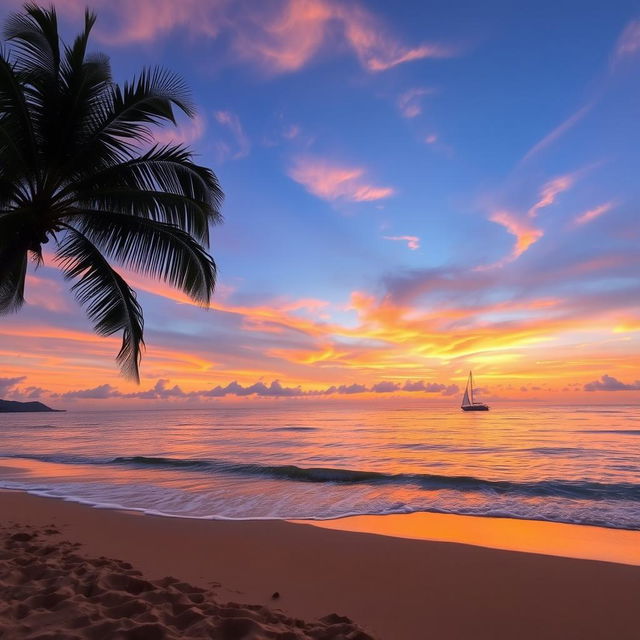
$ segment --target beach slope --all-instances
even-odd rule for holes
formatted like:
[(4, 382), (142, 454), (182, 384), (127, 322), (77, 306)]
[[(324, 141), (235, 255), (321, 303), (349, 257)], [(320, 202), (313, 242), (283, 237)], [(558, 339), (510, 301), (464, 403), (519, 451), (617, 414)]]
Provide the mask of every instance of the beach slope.
[[(286, 620), (309, 619), (307, 630), (353, 623), (340, 620), (342, 615), (356, 621), (364, 631), (381, 640), (406, 640), (420, 638), (459, 639), (618, 639), (636, 638), (640, 617), (640, 567), (627, 565), (490, 549), (463, 544), (406, 539), (356, 532), (338, 531), (279, 521), (211, 521), (156, 517), (94, 508), (16, 492), (1, 492), (0, 505), (6, 536), (37, 530), (41, 538), (46, 530), (55, 531), (44, 546), (54, 548), (49, 553), (94, 558), (104, 556), (132, 564), (135, 580), (160, 581), (167, 576), (213, 593), (217, 603), (235, 601), (240, 609), (254, 612), (248, 617), (258, 624), (291, 624)], [(117, 563), (103, 568), (102, 583), (110, 578), (103, 573), (123, 574), (123, 567)], [(169, 589), (171, 582), (154, 582), (158, 589)], [(354, 624), (348, 633), (363, 633)]]

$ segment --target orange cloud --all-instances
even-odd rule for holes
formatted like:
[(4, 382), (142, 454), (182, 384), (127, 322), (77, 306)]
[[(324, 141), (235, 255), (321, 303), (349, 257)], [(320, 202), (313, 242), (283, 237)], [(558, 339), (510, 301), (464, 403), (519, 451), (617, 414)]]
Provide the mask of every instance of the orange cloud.
[(502, 210), (492, 213), (489, 218), (491, 221), (501, 225), (512, 235), (516, 237), (516, 242), (509, 255), (497, 262), (487, 265), (476, 267), (477, 271), (486, 270), (501, 267), (515, 260), (523, 254), (529, 247), (540, 239), (544, 235), (543, 231), (532, 226), (526, 219), (507, 211)]
[(384, 240), (385, 239), (392, 241), (401, 241), (407, 243), (407, 247), (411, 250), (418, 250), (420, 247), (420, 237), (414, 236), (406, 235), (408, 236), (384, 236)]
[(301, 184), (312, 194), (329, 201), (344, 200), (355, 202), (362, 202), (373, 201), (389, 197), (394, 194), (394, 189), (390, 187), (383, 187), (369, 184), (364, 177), (366, 171), (362, 168), (351, 168), (334, 165), (323, 159), (310, 156), (301, 156), (296, 159), (289, 170), (289, 175), (292, 179)]
[(539, 199), (528, 211), (528, 217), (536, 217), (540, 209), (550, 206), (555, 202), (557, 196), (571, 188), (575, 182), (576, 174), (568, 174), (553, 179), (543, 185), (539, 195)]
[(575, 217), (573, 221), (573, 226), (579, 226), (587, 223), (591, 221), (612, 209), (614, 205), (612, 202), (608, 202), (599, 206), (584, 212)]

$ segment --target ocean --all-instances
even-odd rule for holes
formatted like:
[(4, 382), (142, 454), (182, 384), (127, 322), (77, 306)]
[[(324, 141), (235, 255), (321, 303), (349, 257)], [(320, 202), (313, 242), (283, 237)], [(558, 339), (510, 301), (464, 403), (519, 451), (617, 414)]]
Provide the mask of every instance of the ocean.
[(564, 522), (640, 530), (640, 411), (638, 406), (500, 406), (487, 413), (465, 413), (450, 407), (396, 408), (294, 406), (278, 407), (106, 411), (69, 411), (65, 413), (0, 414), (0, 488), (16, 489), (107, 508), (122, 508), (177, 517), (221, 519), (333, 519), (351, 515), (433, 512)]

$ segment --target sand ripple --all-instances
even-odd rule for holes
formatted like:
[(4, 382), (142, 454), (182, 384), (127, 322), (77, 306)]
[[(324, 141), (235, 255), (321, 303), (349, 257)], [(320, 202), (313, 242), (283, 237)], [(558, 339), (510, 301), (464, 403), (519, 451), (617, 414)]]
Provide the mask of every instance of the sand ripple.
[(196, 587), (171, 577), (150, 581), (128, 563), (106, 558), (87, 558), (78, 551), (80, 545), (59, 539), (59, 532), (54, 528), (13, 527), (2, 532), (0, 544), (0, 636), (3, 640), (24, 639), (41, 640), (78, 639), (151, 640), (205, 638), (220, 640), (248, 640), (269, 639), (292, 640), (374, 640), (348, 618), (331, 614), (313, 623), (289, 617), (280, 611), (257, 605), (217, 602), (212, 591)]

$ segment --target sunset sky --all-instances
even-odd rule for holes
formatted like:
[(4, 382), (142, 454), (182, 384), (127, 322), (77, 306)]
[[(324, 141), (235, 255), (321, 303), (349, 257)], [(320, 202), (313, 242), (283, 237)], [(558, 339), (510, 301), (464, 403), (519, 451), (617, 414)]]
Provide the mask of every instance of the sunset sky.
[[(188, 142), (217, 174), (225, 191), (224, 224), (214, 230), (212, 250), (221, 274), (211, 310), (205, 311), (162, 283), (126, 273), (145, 309), (146, 348), (139, 387), (121, 378), (115, 360), (120, 338), (98, 338), (50, 259), (28, 277), (25, 308), (0, 320), (0, 398), (37, 399), (61, 407), (151, 406), (160, 403), (255, 402), (274, 397), (325, 401), (396, 397), (457, 403), (470, 368), (488, 401), (535, 399), (553, 402), (637, 402), (640, 398), (640, 18), (637, 1), (479, 2), (469, 0), (392, 3), (321, 0), (57, 0), (66, 38), (78, 31), (86, 3), (99, 13), (92, 46), (111, 55), (117, 81), (125, 81), (146, 65), (160, 64), (181, 74), (191, 88), (199, 117), (157, 133), (158, 140)], [(4, 0), (0, 19), (22, 3)]]

